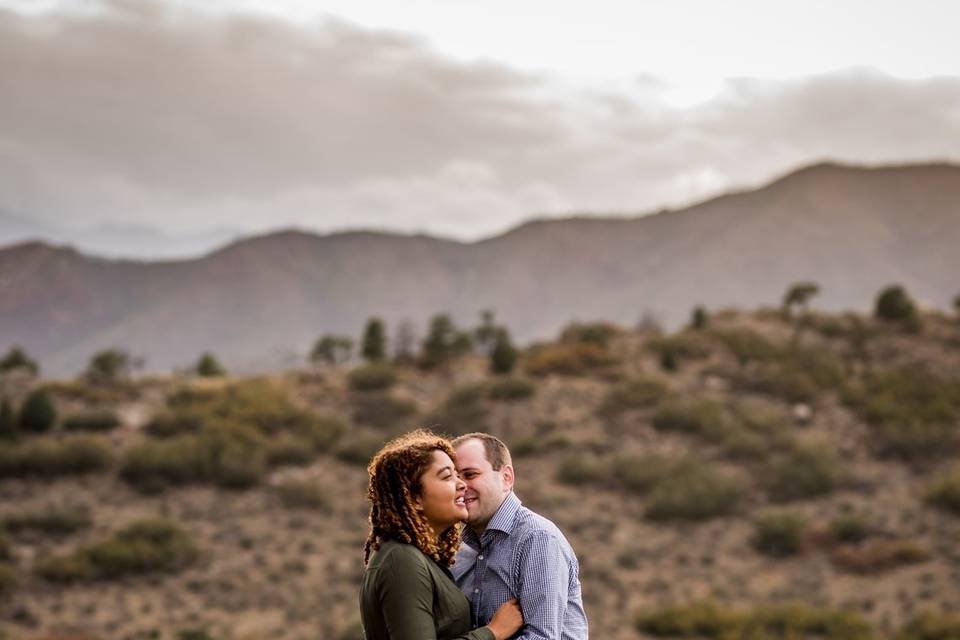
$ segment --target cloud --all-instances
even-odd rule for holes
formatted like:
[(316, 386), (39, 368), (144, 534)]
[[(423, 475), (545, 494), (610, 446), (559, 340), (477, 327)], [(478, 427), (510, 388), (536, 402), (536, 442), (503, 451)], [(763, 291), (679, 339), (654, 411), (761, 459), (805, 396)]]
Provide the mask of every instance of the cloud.
[(422, 231), (469, 239), (496, 232), (531, 216), (580, 212), (643, 211), (689, 202), (734, 186), (757, 183), (802, 164), (825, 158), (870, 163), (937, 158), (960, 160), (960, 79), (953, 77), (907, 82), (862, 69), (786, 81), (735, 79), (715, 99), (687, 108), (674, 108), (662, 100), (667, 81), (639, 74), (627, 90), (570, 89), (554, 79), (490, 63), (463, 63), (445, 59), (417, 37), (402, 33), (368, 30), (334, 19), (304, 27), (254, 15), (201, 13), (146, 0), (115, 0), (84, 11), (25, 14), (0, 9), (0, 209), (78, 225), (122, 220), (184, 230), (225, 225), (253, 230), (292, 224), (320, 230), (365, 227)]

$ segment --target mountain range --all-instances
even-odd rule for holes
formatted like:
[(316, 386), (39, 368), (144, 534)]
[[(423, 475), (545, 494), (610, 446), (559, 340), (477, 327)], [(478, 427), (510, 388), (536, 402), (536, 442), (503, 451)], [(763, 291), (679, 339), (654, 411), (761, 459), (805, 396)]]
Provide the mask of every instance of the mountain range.
[(492, 309), (520, 342), (551, 336), (570, 321), (603, 319), (628, 325), (649, 314), (671, 327), (685, 322), (694, 306), (751, 308), (777, 305), (792, 282), (815, 281), (822, 288), (812, 305), (825, 310), (867, 310), (882, 286), (900, 283), (921, 303), (945, 308), (960, 290), (960, 167), (944, 163), (866, 168), (823, 163), (801, 169), (756, 190), (731, 193), (686, 208), (630, 218), (579, 217), (529, 222), (497, 237), (467, 244), (433, 237), (361, 232), (318, 235), (297, 231), (283, 231), (237, 241), (200, 258), (151, 262), (100, 258), (43, 242), (25, 242), (0, 249), (0, 349), (17, 343), (38, 359), (47, 375), (76, 374), (96, 350), (116, 346), (145, 358), (147, 370), (161, 370), (190, 365), (202, 351), (214, 351), (228, 367), (243, 372), (300, 364), (313, 341), (322, 333), (359, 334), (368, 316), (381, 315), (391, 327), (407, 319), (423, 330), (431, 314), (448, 311), (460, 324), (474, 324), (481, 310)]

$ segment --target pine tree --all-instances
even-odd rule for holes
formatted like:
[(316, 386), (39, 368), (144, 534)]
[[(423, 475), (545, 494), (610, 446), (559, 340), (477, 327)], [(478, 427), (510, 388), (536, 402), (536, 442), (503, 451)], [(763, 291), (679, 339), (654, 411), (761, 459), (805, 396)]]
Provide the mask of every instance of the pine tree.
[(507, 328), (500, 328), (496, 331), (496, 335), (490, 357), (491, 363), (491, 370), (496, 374), (507, 374), (512, 371), (518, 358), (518, 350), (513, 346)]
[(368, 320), (363, 337), (361, 351), (362, 356), (369, 362), (379, 362), (384, 360), (386, 356), (386, 335), (383, 321), (377, 317), (373, 317)]
[(226, 375), (226, 371), (213, 354), (206, 352), (199, 359), (195, 368), (197, 375), (204, 377), (220, 377)]

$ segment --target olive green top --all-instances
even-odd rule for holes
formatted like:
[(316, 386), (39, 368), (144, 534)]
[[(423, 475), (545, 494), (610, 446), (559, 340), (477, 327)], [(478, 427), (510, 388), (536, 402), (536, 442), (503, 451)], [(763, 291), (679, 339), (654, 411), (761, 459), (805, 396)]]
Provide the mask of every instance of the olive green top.
[(471, 631), (469, 602), (447, 572), (413, 545), (388, 540), (383, 542), (380, 549), (372, 553), (362, 579), (360, 590), (360, 607), (365, 640), (495, 640), (492, 632), (486, 627)]

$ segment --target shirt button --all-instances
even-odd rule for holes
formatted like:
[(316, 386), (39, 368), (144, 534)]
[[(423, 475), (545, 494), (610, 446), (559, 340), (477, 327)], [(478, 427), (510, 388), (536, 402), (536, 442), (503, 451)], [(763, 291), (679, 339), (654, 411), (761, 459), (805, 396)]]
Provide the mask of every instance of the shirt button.
[(484, 556), (483, 555), (479, 555), (478, 558), (479, 560), (483, 560), (484, 558)]
[(474, 592), (475, 594), (479, 593), (479, 589), (476, 589), (475, 587)]

